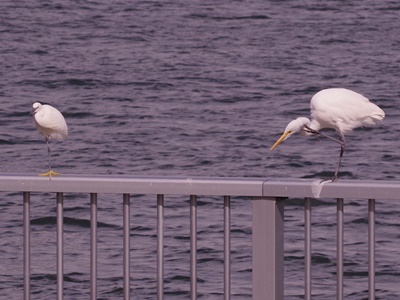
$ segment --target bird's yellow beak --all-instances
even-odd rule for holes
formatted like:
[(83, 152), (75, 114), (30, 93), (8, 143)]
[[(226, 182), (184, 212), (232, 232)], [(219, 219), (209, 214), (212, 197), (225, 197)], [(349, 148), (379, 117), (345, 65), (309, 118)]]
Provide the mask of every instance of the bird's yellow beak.
[(285, 132), (282, 135), (275, 143), (270, 149), (271, 152), (274, 148), (275, 148), (286, 139), (288, 135), (292, 133), (293, 132), (289, 130)]

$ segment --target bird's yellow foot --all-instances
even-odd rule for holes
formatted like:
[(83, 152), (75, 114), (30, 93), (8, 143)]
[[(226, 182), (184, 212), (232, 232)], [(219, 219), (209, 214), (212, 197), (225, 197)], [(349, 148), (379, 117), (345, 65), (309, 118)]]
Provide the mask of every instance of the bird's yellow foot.
[(39, 174), (39, 176), (44, 177), (60, 176), (60, 174), (52, 170), (49, 170), (49, 171), (45, 173)]

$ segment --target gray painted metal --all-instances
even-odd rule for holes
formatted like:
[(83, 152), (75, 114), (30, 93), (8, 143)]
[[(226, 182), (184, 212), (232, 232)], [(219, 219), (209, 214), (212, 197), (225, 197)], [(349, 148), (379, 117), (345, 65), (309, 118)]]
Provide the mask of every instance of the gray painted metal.
[(104, 193), (149, 194), (174, 194), (191, 195), (250, 196), (287, 197), (304, 198), (308, 197), (315, 198), (342, 198), (365, 199), (377, 199), (398, 200), (400, 193), (400, 182), (392, 181), (363, 181), (341, 180), (335, 182), (316, 180), (283, 179), (275, 180), (264, 178), (239, 178), (171, 177), (163, 177), (97, 176), (65, 175), (51, 178), (14, 174), (16, 175), (0, 175), (0, 191), (48, 192)]
[(124, 300), (130, 300), (130, 194), (123, 194), (123, 286), (124, 290), (123, 292), (124, 296)]
[(24, 265), (23, 263), (24, 283), (24, 300), (30, 300), (30, 192), (24, 192), (23, 195), (23, 236), (24, 242), (23, 247)]
[(369, 254), (369, 278), (368, 282), (369, 288), (369, 300), (375, 300), (375, 200), (373, 199), (369, 199), (368, 206), (368, 218), (369, 222), (368, 231), (368, 240), (369, 248), (368, 246), (369, 251), (368, 256)]
[(337, 299), (339, 300), (343, 300), (343, 294), (344, 296), (343, 287), (343, 253), (344, 247), (343, 240), (344, 242), (343, 228), (344, 222), (343, 224), (344, 217), (343, 219), (344, 209), (344, 199), (340, 198), (338, 199), (337, 200)]
[(339, 180), (335, 182), (327, 181), (322, 182), (318, 179), (314, 180), (275, 180), (265, 181), (263, 185), (263, 195), (278, 197), (303, 198), (309, 197), (314, 198), (341, 198), (364, 199), (368, 199), (372, 198), (377, 199), (398, 200), (400, 195), (400, 182), (392, 181), (369, 181)]
[(253, 300), (284, 300), (284, 237), (283, 233), (284, 225), (284, 218), (283, 201), (276, 198), (264, 197), (266, 198), (257, 199), (253, 201), (253, 269), (252, 277), (253, 287)]
[(58, 300), (62, 300), (63, 298), (63, 274), (64, 276), (63, 269), (64, 271), (63, 262), (63, 207), (63, 193), (57, 192), (56, 196), (57, 200), (57, 298)]
[(171, 177), (141, 177), (115, 176), (111, 177), (101, 176), (95, 176), (91, 177), (78, 175), (74, 176), (70, 175), (49, 178), (36, 176), (16, 175), (0, 175), (0, 191), (19, 191), (42, 192), (64, 192), (87, 193), (116, 193), (139, 194), (170, 194), (193, 195), (218, 195), (223, 196), (227, 195), (236, 196), (262, 196), (262, 189), (263, 179), (231, 178)]
[(231, 224), (231, 196), (224, 196), (224, 300), (229, 300), (231, 295), (231, 254), (230, 256), (231, 248), (231, 238), (230, 234)]
[(163, 300), (164, 296), (164, 195), (159, 194), (157, 197), (157, 300)]
[(97, 300), (97, 193), (90, 193), (90, 221), (91, 225), (90, 232), (91, 245), (90, 250), (91, 253), (90, 258), (90, 287), (91, 292), (90, 299), (93, 300)]
[(307, 300), (311, 300), (311, 294), (312, 296), (311, 283), (311, 219), (312, 203), (312, 199), (310, 198), (306, 198), (305, 201), (305, 257), (305, 299)]
[(190, 288), (191, 300), (197, 300), (197, 195), (190, 195), (190, 271), (191, 277)]
[[(197, 277), (196, 273), (197, 249), (197, 218), (196, 195), (224, 196), (225, 238), (224, 256), (226, 262), (224, 284), (225, 299), (229, 299), (230, 273), (229, 259), (230, 253), (230, 196), (247, 196), (253, 198), (253, 299), (283, 299), (283, 203), (282, 199), (287, 197), (296, 198), (338, 198), (338, 300), (343, 291), (343, 198), (398, 200), (400, 195), (400, 182), (382, 181), (355, 181), (341, 180), (334, 182), (315, 180), (272, 180), (260, 178), (147, 177), (133, 177), (79, 176), (65, 175), (58, 177), (47, 178), (23, 175), (0, 175), (0, 192), (24, 192), (24, 299), (29, 299), (30, 255), (30, 245), (29, 209), (31, 192), (57, 192), (57, 299), (63, 299), (63, 192), (91, 193), (91, 236), (92, 249), (96, 248), (96, 206), (93, 196), (99, 193), (114, 193), (123, 194), (124, 220), (124, 299), (129, 299), (130, 288), (129, 253), (130, 248), (129, 231), (130, 224), (129, 203), (130, 194), (155, 194), (160, 201), (160, 195), (171, 194), (190, 195), (191, 229), (191, 298), (197, 299)], [(375, 296), (375, 243), (375, 200), (369, 200), (369, 288), (370, 300)], [(306, 250), (306, 260), (312, 251), (307, 239), (311, 240), (311, 230), (307, 228), (307, 223), (311, 224), (311, 199), (306, 200)], [(306, 261), (306, 294), (311, 296), (311, 276), (311, 265)], [(92, 268), (91, 275), (93, 285), (96, 279), (96, 253), (93, 249), (91, 257)], [(163, 232), (163, 202), (158, 201), (159, 232)], [(159, 279), (163, 277), (163, 262), (158, 262)], [(160, 240), (159, 249), (164, 241)], [(95, 294), (92, 287), (92, 299)], [(307, 201), (310, 201), (308, 210)]]

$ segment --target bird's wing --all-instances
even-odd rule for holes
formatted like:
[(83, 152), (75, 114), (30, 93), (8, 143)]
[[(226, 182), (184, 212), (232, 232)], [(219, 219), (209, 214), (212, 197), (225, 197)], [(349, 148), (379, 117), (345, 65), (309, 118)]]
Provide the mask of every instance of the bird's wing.
[(311, 110), (312, 118), (319, 122), (322, 128), (333, 128), (343, 133), (350, 131), (355, 128), (368, 125), (372, 125), (384, 118), (384, 112), (376, 105), (370, 102), (367, 98), (360, 94), (346, 89), (329, 89), (327, 93), (318, 93), (311, 99)]
[(35, 119), (37, 126), (39, 130), (43, 135), (52, 139), (59, 140), (64, 140), (68, 134), (68, 130), (66, 122), (63, 116), (59, 111), (52, 107), (43, 112), (39, 112), (35, 115)]

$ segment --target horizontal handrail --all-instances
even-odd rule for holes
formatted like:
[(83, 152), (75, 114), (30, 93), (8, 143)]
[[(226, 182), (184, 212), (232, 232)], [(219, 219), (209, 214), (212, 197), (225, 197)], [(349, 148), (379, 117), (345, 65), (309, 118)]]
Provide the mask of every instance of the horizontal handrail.
[(87, 193), (158, 194), (204, 195), (223, 196), (228, 195), (233, 196), (268, 197), (313, 198), (342, 198), (375, 199), (398, 200), (400, 193), (400, 182), (394, 181), (368, 181), (354, 180), (322, 181), (318, 179), (285, 179), (251, 178), (197, 177), (166, 177), (126, 176), (100, 176), (66, 175), (51, 178), (32, 175), (24, 175), (16, 174), (8, 175), (0, 174), (0, 191), (7, 192), (64, 192)]
[(40, 177), (36, 175), (17, 175), (0, 175), (0, 191), (53, 192), (94, 193), (105, 194), (109, 193), (128, 194), (133, 194), (198, 195), (206, 195), (223, 196), (227, 195), (238, 196), (261, 196), (264, 179), (254, 178), (225, 178), (181, 177), (146, 177), (118, 176), (95, 176), (73, 175), (64, 175), (50, 178), (48, 177)]

